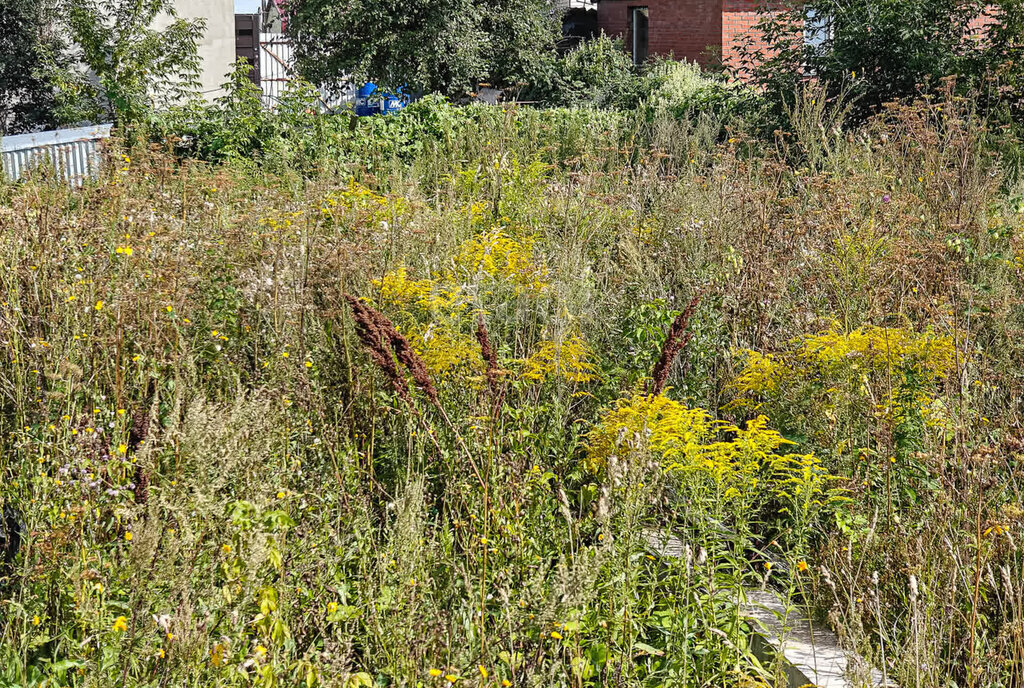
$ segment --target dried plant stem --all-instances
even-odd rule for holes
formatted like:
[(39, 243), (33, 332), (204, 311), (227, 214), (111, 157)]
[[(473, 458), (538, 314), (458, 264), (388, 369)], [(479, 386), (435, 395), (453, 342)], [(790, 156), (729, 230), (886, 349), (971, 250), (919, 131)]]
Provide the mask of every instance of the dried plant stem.
[(652, 371), (652, 383), (651, 390), (654, 395), (660, 395), (664, 389), (670, 368), (680, 352), (684, 349), (692, 334), (688, 329), (689, 323), (702, 297), (702, 293), (698, 292), (691, 300), (685, 310), (677, 316), (670, 327), (659, 359)]
[[(481, 487), (485, 487), (485, 482), (479, 469), (463, 439), (446, 413), (438, 398), (437, 391), (423, 362), (406, 339), (386, 316), (365, 302), (351, 295), (344, 294), (352, 309), (356, 324), (357, 334), (373, 360), (389, 379), (395, 390), (415, 413), (407, 383), (398, 366), (396, 359), (408, 370), (417, 386), (424, 392), (454, 435)], [(427, 431), (439, 453), (441, 449), (432, 433)]]
[(493, 396), (492, 411), (491, 415), (496, 417), (504, 400), (505, 388), (501, 383), (501, 377), (502, 371), (498, 364), (497, 355), (490, 338), (482, 313), (478, 318), (476, 336), (481, 348), (481, 355), (486, 364), (486, 375), (489, 388)]

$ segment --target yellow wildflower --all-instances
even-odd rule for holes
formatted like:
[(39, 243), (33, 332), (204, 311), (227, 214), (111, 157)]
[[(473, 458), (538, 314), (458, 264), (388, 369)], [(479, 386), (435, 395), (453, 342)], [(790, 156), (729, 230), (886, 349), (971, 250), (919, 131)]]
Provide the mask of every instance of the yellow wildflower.
[(597, 368), (591, 361), (594, 355), (589, 345), (580, 336), (573, 334), (560, 342), (550, 341), (541, 341), (537, 351), (524, 362), (522, 377), (527, 380), (539, 382), (552, 378), (559, 378), (565, 382), (574, 383), (588, 383), (597, 379)]
[(483, 274), (494, 279), (507, 281), (514, 284), (516, 293), (529, 293), (538, 294), (548, 287), (546, 267), (536, 262), (533, 253), (533, 238), (517, 240), (507, 235), (500, 228), (480, 235), (464, 243), (455, 257), (456, 270), (459, 274), (472, 277)]

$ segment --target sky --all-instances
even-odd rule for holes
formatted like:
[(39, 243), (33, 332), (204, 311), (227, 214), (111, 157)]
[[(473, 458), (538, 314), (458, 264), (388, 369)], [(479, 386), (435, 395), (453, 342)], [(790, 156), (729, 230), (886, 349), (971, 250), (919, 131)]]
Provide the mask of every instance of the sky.
[(260, 7), (260, 0), (235, 0), (235, 13), (255, 13), (259, 11)]

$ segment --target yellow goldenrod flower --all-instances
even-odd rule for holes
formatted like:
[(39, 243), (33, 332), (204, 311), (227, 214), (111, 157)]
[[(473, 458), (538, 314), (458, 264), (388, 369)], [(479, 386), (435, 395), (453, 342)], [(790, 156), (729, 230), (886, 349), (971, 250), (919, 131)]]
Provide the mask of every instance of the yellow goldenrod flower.
[(124, 537), (125, 541), (126, 541), (130, 542), (133, 538), (133, 532), (129, 531), (125, 533)]
[(434, 668), (430, 668), (428, 674), (433, 677), (437, 677), (441, 676), (443, 672), (441, 670)]
[(804, 572), (808, 569), (808, 565), (806, 561), (802, 560), (797, 563), (797, 567), (798, 571), (803, 572)]
[(125, 632), (127, 629), (127, 621), (125, 616), (120, 616), (115, 619), (112, 628), (115, 632)]
[(478, 665), (478, 669), (483, 679), (487, 679), (489, 675), (488, 670), (482, 665)]
[(102, 309), (104, 305), (104, 303), (102, 300), (98, 300), (95, 305), (94, 308), (98, 311)]
[(550, 636), (554, 639), (559, 640), (563, 639), (563, 636), (557, 631), (551, 631)]

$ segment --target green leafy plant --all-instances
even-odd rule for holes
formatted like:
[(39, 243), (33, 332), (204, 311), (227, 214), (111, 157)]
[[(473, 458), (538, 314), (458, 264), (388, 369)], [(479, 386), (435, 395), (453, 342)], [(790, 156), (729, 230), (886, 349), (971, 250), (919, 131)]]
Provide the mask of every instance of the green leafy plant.
[[(74, 55), (88, 71), (79, 74), (63, 88), (74, 88), (82, 97), (75, 99), (83, 117), (93, 119), (112, 119), (123, 126), (144, 122), (155, 109), (183, 101), (194, 95), (200, 69), (196, 38), (205, 28), (203, 21), (178, 19), (173, 6), (168, 0), (124, 0), (102, 4), (88, 0), (69, 4), (66, 19), (72, 42)], [(164, 30), (154, 28), (155, 21), (160, 14), (170, 15), (171, 20)]]

